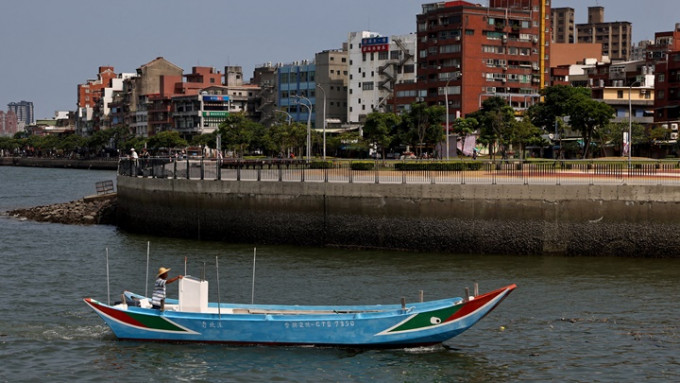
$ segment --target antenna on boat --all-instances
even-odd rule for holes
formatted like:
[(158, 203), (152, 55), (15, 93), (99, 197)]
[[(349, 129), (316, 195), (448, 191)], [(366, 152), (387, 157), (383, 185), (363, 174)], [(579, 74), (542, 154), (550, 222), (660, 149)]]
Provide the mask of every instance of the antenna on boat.
[(201, 278), (201, 280), (205, 280), (206, 278), (206, 263), (204, 260), (203, 264), (203, 268)]
[(110, 290), (109, 271), (109, 251), (107, 247), (106, 250), (106, 265), (107, 285), (107, 303), (110, 307)]
[(184, 263), (184, 274), (186, 277), (187, 273), (187, 258), (189, 257), (185, 256)]
[(148, 297), (148, 290), (149, 276), (149, 272), (150, 252), (150, 241), (147, 241), (147, 249), (146, 270), (145, 289), (145, 297)]
[(251, 304), (254, 304), (254, 300), (255, 280), (256, 260), (256, 247), (254, 248), (253, 267), (252, 279), (251, 296)]
[(218, 305), (218, 314), (220, 320), (221, 318), (221, 306), (220, 293), (219, 274), (219, 270), (218, 257), (216, 256), (216, 267), (217, 285)]

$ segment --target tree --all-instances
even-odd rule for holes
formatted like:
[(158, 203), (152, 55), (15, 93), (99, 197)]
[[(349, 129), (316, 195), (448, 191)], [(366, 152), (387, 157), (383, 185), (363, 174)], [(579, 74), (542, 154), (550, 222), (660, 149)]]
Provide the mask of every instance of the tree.
[(597, 129), (604, 127), (607, 125), (615, 112), (613, 108), (603, 102), (596, 101), (585, 95), (579, 95), (571, 99), (570, 106), (570, 123), (573, 128), (581, 133), (584, 141), (583, 155), (582, 158), (587, 158), (589, 154), (589, 149), (592, 141)]
[(497, 145), (501, 146), (503, 154), (505, 154), (505, 146), (509, 141), (512, 136), (512, 131), (515, 121), (513, 110), (502, 97), (492, 97), (483, 101), (481, 109), (468, 116), (475, 119), (479, 122), (480, 132), (480, 141), (489, 147), (492, 157), (495, 158), (495, 153), (493, 149)]
[(221, 134), (223, 146), (232, 150), (237, 154), (244, 155), (246, 150), (254, 139), (259, 124), (247, 118), (244, 113), (237, 113), (228, 115), (224, 122), (220, 124), (218, 131)]
[(190, 145), (194, 146), (202, 146), (216, 148), (216, 133), (214, 132), (212, 133), (202, 134), (192, 137)]
[(175, 131), (162, 131), (153, 136), (149, 138), (147, 142), (147, 146), (153, 150), (157, 150), (161, 148), (168, 148), (166, 149), (185, 147), (189, 144), (187, 142), (185, 139), (181, 138), (179, 132)]
[(382, 158), (385, 158), (386, 150), (388, 148), (395, 137), (393, 133), (396, 131), (396, 127), (401, 123), (401, 119), (398, 115), (391, 113), (372, 112), (367, 117), (363, 127), (364, 138), (371, 143), (375, 143), (382, 153)]
[(444, 132), (442, 123), (445, 115), (445, 108), (442, 106), (428, 106), (424, 103), (413, 103), (408, 113), (402, 119), (402, 129), (404, 141), (416, 147), (419, 155), (421, 155), (423, 147), (429, 147), (433, 148), (444, 139)]
[(527, 145), (534, 145), (543, 146), (545, 143), (541, 135), (544, 131), (533, 124), (528, 116), (525, 116), (522, 120), (513, 122), (510, 134), (509, 141), (514, 144), (518, 145), (520, 154), (520, 158), (524, 158), (524, 150)]
[(580, 99), (580, 97), (586, 97), (590, 98), (590, 91), (586, 88), (561, 85), (557, 85), (540, 90), (543, 97), (543, 101), (530, 107), (528, 113), (534, 125), (549, 130), (554, 126), (556, 121), (562, 117), (570, 115), (574, 99)]

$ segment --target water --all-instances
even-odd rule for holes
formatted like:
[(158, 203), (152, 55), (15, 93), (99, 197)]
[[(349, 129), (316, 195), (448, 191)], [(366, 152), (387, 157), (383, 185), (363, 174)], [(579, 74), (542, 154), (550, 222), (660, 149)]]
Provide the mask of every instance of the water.
[[(0, 296), (0, 382), (68, 381), (91, 382), (111, 381), (277, 382), (491, 382), (597, 382), (678, 381), (680, 377), (680, 329), (676, 300), (680, 277), (679, 260), (489, 256), (340, 250), (266, 246), (257, 248), (255, 301), (259, 303), (398, 303), (402, 296), (415, 301), (422, 289), (427, 299), (459, 296), (476, 281), (483, 292), (516, 282), (519, 287), (495, 311), (467, 332), (440, 347), (398, 350), (361, 350), (306, 347), (242, 347), (196, 344), (170, 344), (118, 341), (98, 317), (81, 300), (86, 296), (107, 301), (105, 249), (109, 249), (111, 301), (117, 300), (123, 289), (145, 292), (146, 250), (150, 240), (152, 271), (162, 265), (184, 274), (184, 256), (188, 257), (188, 273), (200, 276), (204, 267), (211, 284), (212, 299), (216, 299), (215, 257), (219, 257), (221, 299), (249, 302), (251, 298), (253, 244), (238, 245), (136, 236), (108, 226), (72, 226), (31, 222), (0, 216), (0, 261), (2, 278)], [(94, 182), (114, 178), (113, 172), (0, 167), (0, 210), (69, 201), (94, 193)], [(176, 285), (169, 285), (169, 295), (176, 295)]]

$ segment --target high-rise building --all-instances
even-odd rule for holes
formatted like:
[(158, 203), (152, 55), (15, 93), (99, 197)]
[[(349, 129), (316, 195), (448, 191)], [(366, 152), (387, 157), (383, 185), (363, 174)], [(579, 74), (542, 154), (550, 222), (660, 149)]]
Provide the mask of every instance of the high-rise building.
[(575, 43), (575, 32), (576, 34), (574, 19), (575, 13), (573, 8), (552, 8), (552, 43)]
[(304, 123), (310, 122), (313, 129), (316, 119), (315, 109), (316, 101), (316, 64), (307, 60), (302, 60), (304, 61), (281, 65), (278, 69), (278, 77), (277, 81), (278, 87), (277, 105), (291, 116), (292, 121)]
[(347, 122), (347, 98), (348, 84), (349, 58), (347, 49), (342, 49), (338, 50), (328, 50), (315, 54), (316, 70), (316, 83), (318, 100), (315, 126), (319, 129), (324, 128), (324, 116), (327, 121), (332, 121), (335, 126)]
[(395, 111), (396, 89), (399, 84), (410, 83), (415, 83), (417, 74), (416, 61), (416, 35), (384, 36), (374, 32), (363, 31), (350, 33), (348, 41), (349, 59), (349, 71), (347, 101), (347, 110), (348, 122), (352, 124), (362, 123), (367, 115), (374, 111)]
[(418, 63), (418, 82), (398, 87), (398, 109), (406, 109), (413, 102), (425, 102), (431, 105), (445, 105), (448, 100), (449, 121), (478, 110), (483, 100), (495, 96), (504, 97), (514, 109), (525, 109), (537, 101), (539, 90), (549, 82), (550, 27), (549, 8), (544, 0), (491, 0), (488, 8), (464, 1), (455, 1), (423, 4), (421, 14), (417, 15)]
[(34, 115), (34, 107), (33, 102), (27, 101), (23, 101), (17, 102), (12, 102), (8, 104), (8, 111), (13, 112), (16, 116), (18, 125), (28, 126), (34, 123), (35, 120)]
[(632, 24), (626, 21), (608, 22), (604, 22), (604, 7), (597, 6), (588, 8), (588, 23), (584, 24), (577, 24), (577, 39), (579, 43), (602, 43), (602, 54), (609, 57), (612, 60), (630, 60), (631, 55), (632, 37)]

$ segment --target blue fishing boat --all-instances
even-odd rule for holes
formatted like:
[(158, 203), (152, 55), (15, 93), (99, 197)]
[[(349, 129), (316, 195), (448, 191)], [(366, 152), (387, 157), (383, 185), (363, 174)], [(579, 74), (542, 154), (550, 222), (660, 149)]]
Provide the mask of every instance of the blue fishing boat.
[(403, 302), (394, 305), (318, 306), (241, 304), (208, 302), (208, 281), (186, 276), (179, 281), (179, 300), (166, 300), (164, 311), (152, 308), (149, 298), (126, 291), (120, 303), (109, 305), (90, 298), (83, 299), (106, 323), (118, 339), (178, 342), (210, 342), (251, 345), (313, 345), (351, 347), (390, 348), (426, 346), (438, 344), (456, 336), (468, 329), (485, 316), (516, 288), (514, 284), (480, 295), (412, 303)]

